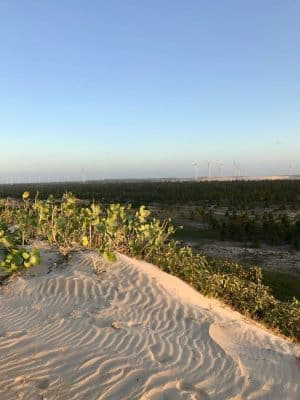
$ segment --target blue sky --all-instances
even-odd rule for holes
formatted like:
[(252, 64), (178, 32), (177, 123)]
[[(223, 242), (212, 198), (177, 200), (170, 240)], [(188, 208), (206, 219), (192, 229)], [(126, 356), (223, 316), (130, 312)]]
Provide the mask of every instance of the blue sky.
[(300, 1), (254, 0), (250, 1), (158, 0), (114, 0), (106, 1), (62, 0), (40, 1), (0, 0), (0, 133), (1, 139), (0, 180), (12, 175), (21, 179), (37, 177), (79, 177), (83, 168), (88, 178), (159, 177), (170, 176), (187, 177), (193, 175), (192, 160), (198, 160), (201, 174), (206, 174), (207, 160), (223, 162), (225, 174), (233, 174), (233, 160), (240, 162), (242, 174), (271, 174), (300, 173)]

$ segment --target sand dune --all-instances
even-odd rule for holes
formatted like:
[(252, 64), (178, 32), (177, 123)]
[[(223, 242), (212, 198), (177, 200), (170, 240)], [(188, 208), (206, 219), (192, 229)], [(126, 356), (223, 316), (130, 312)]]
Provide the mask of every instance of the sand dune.
[[(65, 266), (50, 269), (57, 257), (53, 252), (44, 251), (42, 265), (11, 282), (0, 290), (0, 400), (29, 399), (67, 400), (71, 399), (144, 400), (265, 399), (291, 400), (300, 398), (300, 371), (294, 359), (300, 355), (300, 348), (269, 333), (214, 300), (207, 299), (176, 278), (169, 276), (150, 264), (119, 255), (116, 263), (107, 265), (94, 252), (76, 252)], [(104, 270), (98, 275), (93, 274), (93, 263)]]

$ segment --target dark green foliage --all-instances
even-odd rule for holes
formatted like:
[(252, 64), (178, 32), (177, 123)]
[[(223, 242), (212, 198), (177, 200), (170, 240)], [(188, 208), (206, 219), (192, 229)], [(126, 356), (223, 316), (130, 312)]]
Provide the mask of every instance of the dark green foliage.
[(300, 276), (298, 275), (276, 271), (264, 270), (262, 282), (267, 285), (271, 288), (273, 294), (277, 299), (285, 301), (290, 300), (295, 297), (300, 301)]
[(52, 195), (56, 198), (61, 197), (66, 191), (70, 191), (78, 197), (82, 199), (94, 199), (103, 203), (120, 202), (118, 203), (147, 204), (155, 202), (170, 204), (180, 203), (185, 204), (190, 202), (202, 204), (210, 204), (223, 205), (240, 209), (247, 207), (279, 205), (281, 208), (289, 204), (300, 205), (300, 180), (285, 180), (269, 181), (265, 181), (244, 181), (222, 182), (215, 181), (209, 182), (176, 182), (172, 181), (164, 182), (139, 181), (125, 182), (86, 182), (85, 184), (77, 183), (57, 183), (0, 185), (0, 197), (5, 197), (9, 196), (17, 198), (21, 197), (23, 192), (27, 190), (34, 193), (38, 191), (40, 194), (40, 198), (45, 199)]
[(204, 217), (213, 231), (220, 236), (220, 239), (227, 240), (250, 241), (258, 245), (263, 242), (273, 245), (288, 244), (298, 248), (300, 241), (300, 213), (297, 219), (293, 222), (285, 212), (275, 216), (272, 212), (266, 212), (261, 215), (253, 213), (254, 214), (249, 214), (246, 212), (241, 213), (233, 212), (226, 212), (224, 216), (217, 218), (210, 210)]

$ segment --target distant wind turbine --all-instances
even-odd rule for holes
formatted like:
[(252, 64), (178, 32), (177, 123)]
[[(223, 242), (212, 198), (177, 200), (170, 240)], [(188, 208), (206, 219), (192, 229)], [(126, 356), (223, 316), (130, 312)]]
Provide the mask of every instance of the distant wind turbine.
[(194, 166), (195, 172), (195, 180), (198, 181), (199, 177), (199, 166), (198, 162), (195, 161), (191, 164)]
[(240, 165), (239, 162), (235, 161), (234, 162), (234, 176), (237, 180), (240, 177), (241, 173), (240, 169)]
[(208, 180), (212, 179), (211, 178), (211, 161), (208, 161)]
[(83, 167), (81, 170), (81, 183), (84, 184), (85, 182), (85, 175)]
[(222, 162), (219, 164), (220, 170), (220, 175), (223, 179), (224, 175), (224, 165)]

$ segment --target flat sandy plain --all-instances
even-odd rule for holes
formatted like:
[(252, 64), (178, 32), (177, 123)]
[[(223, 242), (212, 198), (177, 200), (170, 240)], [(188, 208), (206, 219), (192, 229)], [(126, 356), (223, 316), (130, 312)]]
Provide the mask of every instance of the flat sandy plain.
[(155, 266), (120, 255), (115, 263), (107, 264), (95, 253), (86, 251), (74, 253), (68, 261), (60, 264), (58, 254), (45, 248), (42, 252), (42, 264), (27, 271), (0, 288), (0, 400), (72, 400), (78, 399), (135, 400), (205, 400), (246, 399), (295, 400), (300, 398), (300, 370), (296, 360), (300, 355), (300, 347), (276, 336), (215, 300), (206, 298), (178, 279), (163, 272)]

